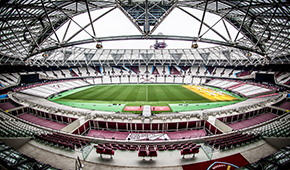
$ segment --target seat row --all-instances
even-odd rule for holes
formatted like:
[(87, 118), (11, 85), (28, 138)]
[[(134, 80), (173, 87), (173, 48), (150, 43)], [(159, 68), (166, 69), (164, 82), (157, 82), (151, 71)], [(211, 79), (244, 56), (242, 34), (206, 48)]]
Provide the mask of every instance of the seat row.
[(47, 142), (53, 144), (54, 146), (58, 146), (62, 148), (73, 150), (75, 150), (76, 147), (81, 148), (81, 147), (86, 145), (90, 143), (91, 142), (80, 139), (72, 137), (70, 137), (58, 134), (40, 134), (42, 135), (37, 135), (36, 134), (35, 139), (43, 142)]
[(110, 155), (111, 159), (114, 154), (115, 154), (115, 150), (117, 150), (138, 151), (138, 157), (143, 157), (144, 160), (146, 156), (147, 157), (150, 157), (152, 160), (152, 157), (157, 157), (157, 151), (174, 150), (181, 150), (181, 154), (184, 158), (185, 155), (191, 155), (195, 156), (195, 154), (199, 153), (199, 149), (202, 145), (197, 145), (194, 143), (189, 142), (187, 143), (171, 144), (173, 145), (167, 144), (163, 145), (159, 144), (155, 145), (151, 144), (147, 145), (143, 144), (139, 145), (135, 144), (131, 145), (130, 144), (110, 143), (98, 144), (94, 146), (96, 149), (96, 153), (100, 154), (100, 156), (105, 155)]
[(278, 151), (268, 156), (261, 159), (259, 159), (259, 161), (249, 164), (248, 164), (241, 168), (239, 169), (248, 170), (258, 170), (262, 169), (266, 170), (284, 170), (289, 169), (290, 165), (290, 145), (284, 147)]
[(154, 145), (149, 145), (148, 147), (145, 145), (141, 145), (138, 153), (138, 157), (143, 157), (144, 160), (145, 158), (146, 157), (150, 157), (152, 160), (152, 157), (157, 157), (157, 152)]
[(29, 137), (33, 136), (33, 133), (31, 131), (23, 129), (18, 128), (12, 125), (12, 127), (9, 122), (10, 121), (6, 121), (2, 122), (1, 120), (0, 125), (0, 136), (3, 137)]
[(211, 140), (205, 142), (205, 144), (214, 147), (215, 149), (226, 150), (224, 149), (229, 149), (245, 144), (259, 139), (260, 137), (259, 135), (251, 134), (245, 134), (240, 133), (229, 136), (220, 138)]
[(200, 149), (201, 145), (192, 145), (190, 146), (189, 146), (181, 150), (181, 155), (184, 157), (182, 158), (186, 158), (183, 156), (187, 155), (191, 155), (192, 154), (194, 158), (195, 154), (199, 153), (199, 147)]
[(103, 154), (107, 155), (111, 155), (110, 156), (111, 159), (114, 154), (115, 153), (113, 149), (111, 148), (106, 147), (96, 146), (96, 153), (100, 154), (101, 158)]
[(75, 150), (75, 146), (70, 142), (66, 142), (61, 140), (59, 140), (55, 138), (50, 137), (46, 135), (41, 135), (39, 136), (35, 136), (35, 139), (43, 142), (53, 144), (51, 145), (57, 146), (61, 148), (69, 149), (71, 150)]
[(189, 142), (187, 143), (180, 143), (170, 144), (172, 145), (168, 144), (162, 145), (157, 145), (157, 150), (161, 151), (166, 150), (181, 150), (188, 147), (197, 145), (194, 143)]
[(22, 169), (23, 170), (37, 170), (35, 169), (42, 170), (57, 170), (57, 169), (48, 164), (46, 164), (39, 162), (35, 159), (24, 154), (19, 152), (13, 148), (5, 144), (4, 142), (0, 141), (0, 161), (1, 169), (18, 170)]
[[(273, 126), (268, 125), (269, 127), (261, 128), (257, 130), (253, 130), (254, 133), (257, 133), (261, 135), (261, 136), (268, 137), (290, 137), (290, 126), (289, 121), (284, 121), (286, 120), (282, 121), (281, 121)], [(272, 128), (269, 128), (270, 126)]]
[[(148, 147), (152, 145), (148, 145), (143, 144), (139, 146), (140, 145), (135, 144), (129, 145), (131, 144), (115, 143), (99, 143), (99, 144), (95, 146), (95, 147), (99, 146), (105, 148), (109, 148), (115, 150), (123, 150), (138, 151), (140, 148), (145, 146)], [(181, 143), (167, 144), (161, 145), (163, 144), (157, 144), (156, 146), (156, 150), (160, 151), (169, 150), (181, 150), (192, 145), (195, 145), (195, 143), (188, 142), (186, 143)]]

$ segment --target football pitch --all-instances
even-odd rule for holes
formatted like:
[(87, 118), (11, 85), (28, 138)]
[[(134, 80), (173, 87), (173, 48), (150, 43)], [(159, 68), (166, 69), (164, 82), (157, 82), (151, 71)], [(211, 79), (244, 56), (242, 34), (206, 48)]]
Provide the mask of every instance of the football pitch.
[(76, 107), (85, 108), (95, 110), (122, 112), (125, 106), (138, 106), (142, 105), (161, 106), (169, 106), (171, 109), (171, 111), (177, 111), (172, 108), (173, 107), (179, 108), (181, 106), (176, 104), (181, 104), (185, 103), (189, 104), (206, 103), (211, 103), (214, 102), (186, 88), (179, 84), (120, 84), (118, 85), (96, 85), (79, 88), (70, 90), (49, 98), (49, 100), (62, 104), (71, 106)]

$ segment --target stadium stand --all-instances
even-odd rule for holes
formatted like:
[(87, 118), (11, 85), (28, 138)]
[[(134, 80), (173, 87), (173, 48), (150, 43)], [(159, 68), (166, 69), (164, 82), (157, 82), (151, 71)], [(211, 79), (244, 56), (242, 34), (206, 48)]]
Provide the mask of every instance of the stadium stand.
[(31, 137), (35, 134), (41, 134), (46, 133), (46, 131), (35, 127), (27, 124), (23, 122), (13, 118), (1, 112), (0, 114), (0, 118), (1, 122), (0, 121), (1, 127), (1, 137), (9, 138), (10, 137)]
[[(69, 134), (63, 135), (61, 132), (56, 135), (53, 131), (48, 133), (49, 129), (45, 128), (45, 133), (42, 132), (38, 133), (31, 131), (29, 135), (34, 136), (37, 141), (41, 141), (41, 144), (48, 144), (66, 150), (74, 151), (87, 146), (91, 140), (98, 140), (97, 145), (101, 142), (110, 143), (96, 148), (96, 152), (102, 155), (102, 159), (106, 159), (105, 155), (109, 155), (111, 158), (118, 159), (119, 150), (126, 151), (138, 151), (138, 155), (142, 144), (128, 144), (128, 141), (137, 142), (132, 137), (129, 141), (127, 137), (131, 134), (140, 134), (150, 132), (151, 137), (152, 136), (161, 134), (155, 130), (159, 128), (168, 126), (168, 130), (161, 132), (166, 135), (168, 139), (160, 138), (157, 140), (148, 140), (144, 138), (138, 142), (149, 144), (144, 149), (146, 150), (139, 156), (147, 158), (154, 158), (154, 161), (160, 159), (161, 152), (178, 151), (178, 155), (184, 158), (189, 158), (189, 154), (197, 157), (205, 152), (201, 149), (203, 146), (202, 142), (197, 144), (186, 144), (189, 142), (182, 142), (189, 140), (202, 140), (209, 141), (212, 135), (215, 141), (216, 135), (222, 134), (215, 125), (206, 121), (201, 124), (201, 128), (196, 128), (198, 123), (190, 124), (190, 119), (184, 121), (186, 111), (184, 116), (180, 117), (182, 115), (175, 116), (174, 113), (166, 115), (166, 119), (167, 121), (171, 120), (172, 122), (165, 126), (164, 123), (148, 125), (145, 123), (131, 125), (127, 123), (121, 123), (122, 119), (119, 115), (115, 115), (114, 121), (109, 121), (108, 119), (113, 120), (110, 116), (106, 115), (98, 116), (98, 119), (105, 119), (97, 121), (93, 120), (83, 123), (75, 129), (72, 136)], [(240, 138), (244, 140), (235, 140), (227, 145), (224, 144), (227, 138), (219, 140), (220, 144), (216, 143), (213, 145), (205, 145), (221, 150), (231, 150), (231, 148), (237, 148), (241, 145), (250, 145), (252, 142), (257, 140), (259, 135), (263, 136), (262, 133), (247, 130), (251, 133), (240, 134)], [(261, 103), (272, 102), (281, 98), (281, 95), (272, 95), (254, 99), (256, 103), (264, 107)], [(28, 111), (34, 114), (37, 112), (25, 108), (23, 112), (11, 108), (10, 114), (21, 116), (22, 115), (27, 115)], [(20, 97), (27, 95), (23, 93), (20, 93), (12, 96), (25, 103), (32, 100), (25, 97), (25, 99)], [(83, 83), (68, 83), (75, 80), (71, 80), (69, 81), (60, 81), (59, 83), (66, 83), (67, 85), (64, 89), (73, 86), (81, 85)], [(46, 118), (51, 118), (58, 121), (62, 120), (61, 116), (54, 116), (47, 114), (40, 113), (37, 115), (46, 115)], [(248, 107), (247, 104), (255, 105), (251, 99), (249, 99), (244, 102), (248, 104), (239, 103), (241, 108)], [(88, 86), (90, 82), (95, 83), (95, 80), (100, 78), (85, 78), (85, 82)], [(36, 84), (32, 86), (22, 87), (22, 90), (32, 88), (44, 86), (46, 83), (39, 85)], [(29, 107), (38, 107), (43, 104), (42, 100), (38, 100), (38, 104), (29, 104)], [(66, 113), (61, 111), (63, 107), (58, 108), (53, 104), (56, 108), (50, 112), (57, 112)], [(124, 120), (130, 120), (128, 115), (123, 115)], [(88, 140), (86, 144), (82, 144), (83, 137)], [(75, 116), (82, 116), (88, 113), (79, 113)], [(227, 112), (235, 111), (234, 106), (230, 106), (231, 110)], [(160, 141), (162, 144), (149, 143), (155, 141)], [(57, 85), (58, 83), (52, 82), (48, 85)], [(86, 135), (79, 139), (78, 134)], [(215, 111), (209, 111), (208, 116), (212, 114)], [(41, 108), (49, 108), (47, 104), (45, 107), (41, 106)], [(192, 116), (196, 118), (195, 113), (191, 113)], [(8, 134), (9, 137), (13, 136), (14, 131), (12, 134)], [(223, 114), (220, 108), (218, 109), (221, 114)], [(163, 115), (161, 114), (156, 116), (156, 118)], [(254, 127), (260, 124), (253, 124)], [(175, 77), (171, 77), (173, 82)], [(83, 80), (77, 80), (80, 82), (84, 82)], [(16, 94), (19, 89), (15, 89)], [(244, 128), (246, 129), (253, 126), (246, 127)], [(56, 136), (58, 135), (65, 136), (65, 137)], [(72, 119), (69, 123), (73, 123)], [(265, 122), (261, 120), (261, 124)], [(46, 127), (44, 124), (40, 126)], [(58, 94), (56, 92), (52, 94)]]
[(288, 83), (290, 79), (290, 73), (289, 72), (285, 72), (281, 73), (277, 72), (279, 73), (276, 73), (276, 81), (281, 84), (287, 84), (290, 85)]
[(172, 132), (168, 132), (164, 133), (169, 137), (169, 139), (173, 140), (184, 139), (188, 139), (202, 137), (207, 135), (206, 130), (202, 129), (200, 130), (194, 130), (180, 131)]
[(25, 170), (36, 169), (45, 169), (56, 170), (58, 169), (51, 166), (52, 165), (42, 163), (26, 155), (19, 152), (11, 147), (6, 145), (4, 142), (0, 141), (0, 155), (1, 153), (0, 161), (1, 167), (6, 169), (21, 169)]
[(276, 89), (274, 87), (268, 86), (263, 86), (259, 84), (251, 83), (246, 83), (237, 81), (225, 80), (217, 79), (215, 79), (207, 83), (207, 85), (215, 87), (217, 87), (233, 91), (247, 97), (251, 97), (259, 95), (267, 94), (275, 92)]
[(182, 157), (184, 160), (185, 156), (186, 155), (192, 155), (194, 158), (195, 154), (199, 153), (199, 147), (200, 149), (201, 145), (192, 144), (190, 145), (189, 145), (185, 147), (184, 146), (181, 150), (181, 155), (184, 157)]
[(17, 105), (16, 106), (10, 102), (8, 101), (6, 102), (0, 103), (0, 108), (3, 110), (9, 110), (15, 108)]
[(215, 79), (211, 81), (206, 84), (212, 86), (216, 87), (223, 88), (225, 89), (228, 88), (232, 86), (240, 85), (241, 83), (235, 81), (231, 81), (219, 79)]
[(290, 135), (290, 131), (289, 133), (290, 128), (289, 123), (289, 115), (286, 113), (282, 115), (281, 116), (274, 119), (269, 123), (267, 124), (263, 124), (263, 125), (258, 127), (258, 128), (248, 130), (251, 132), (255, 134), (262, 135), (260, 136), (267, 137), (289, 137)]
[(47, 97), (65, 90), (72, 89), (74, 88), (88, 85), (88, 83), (84, 81), (80, 80), (69, 80), (71, 81), (53, 82), (55, 83), (41, 84), (34, 87), (22, 90), (23, 93), (25, 93), (37, 96), (46, 98)]
[(86, 140), (81, 139), (73, 137), (71, 137), (59, 134), (54, 134), (56, 133), (51, 134), (47, 133), (49, 134), (45, 134), (37, 135), (35, 136), (36, 140), (43, 142), (48, 142), (57, 147), (63, 148), (66, 149), (75, 150), (76, 148), (80, 148), (89, 144), (90, 144), (90, 142)]
[(270, 113), (265, 113), (265, 114), (250, 118), (249, 120), (244, 120), (240, 122), (236, 122), (234, 123), (228, 124), (232, 129), (237, 130), (248, 127), (264, 122), (270, 120), (275, 117), (277, 116), (277, 115)]
[(288, 168), (290, 164), (290, 158), (289, 160), (290, 154), (290, 148), (289, 144), (278, 151), (272, 154), (257, 161), (250, 164), (244, 166), (239, 169), (244, 170), (250, 170), (267, 169), (288, 169)]
[(233, 134), (228, 136), (216, 139), (205, 141), (205, 144), (213, 147), (213, 148), (222, 150), (234, 148), (240, 146), (244, 144), (258, 140), (260, 138), (258, 135), (250, 134), (236, 133), (238, 134)]
[(20, 76), (16, 73), (2, 73), (4, 74), (0, 74), (0, 89), (3, 88), (1, 89), (17, 85), (19, 77)]
[(281, 108), (289, 110), (290, 108), (290, 102), (288, 101), (286, 101), (279, 106), (280, 108), (281, 106)]
[(216, 118), (219, 120), (224, 123), (225, 123), (230, 127), (235, 130), (239, 130), (245, 128), (260, 124), (261, 123), (265, 122), (279, 116), (268, 111), (272, 110), (269, 108), (264, 108), (260, 110), (255, 110), (250, 112), (246, 112), (241, 114), (232, 115), (224, 117), (222, 117)]
[(62, 124), (62, 123), (55, 122), (41, 118), (41, 117), (34, 116), (30, 114), (26, 113), (24, 113), (20, 115), (17, 116), (20, 118), (33, 123), (36, 124), (46, 127), (57, 130), (60, 130), (66, 126), (66, 124)]

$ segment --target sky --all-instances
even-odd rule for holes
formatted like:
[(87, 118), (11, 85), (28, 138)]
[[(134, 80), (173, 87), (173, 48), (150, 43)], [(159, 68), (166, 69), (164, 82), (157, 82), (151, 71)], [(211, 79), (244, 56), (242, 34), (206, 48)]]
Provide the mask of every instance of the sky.
[[(97, 38), (98, 37), (116, 36), (125, 35), (142, 35), (138, 30), (124, 14), (119, 9), (115, 9), (105, 16), (93, 23)], [(197, 37), (200, 26), (200, 22), (177, 8), (175, 8), (165, 19), (154, 32), (153, 34), (174, 35)], [(123, 41), (118, 41), (102, 42), (104, 49), (150, 49), (150, 46), (154, 44), (156, 40), (125, 40)], [(187, 49), (191, 47), (192, 43), (187, 41), (166, 40), (167, 49)], [(206, 12), (204, 22), (211, 26), (222, 17)], [(73, 17), (74, 21), (83, 26), (89, 23), (89, 18), (87, 13), (86, 13)], [(90, 38), (89, 33), (93, 35), (92, 27), (90, 26), (86, 28), (87, 33), (84, 31), (80, 33), (71, 40), (72, 41), (83, 39)], [(219, 21), (213, 28), (220, 32), (224, 36), (229, 39), (224, 25), (222, 21)], [(80, 27), (76, 23), (72, 22), (71, 23), (66, 36), (66, 39), (75, 33)], [(189, 8), (182, 8), (201, 19), (204, 11)], [(202, 36), (206, 38), (218, 40), (223, 40), (211, 30)], [(105, 12), (109, 10), (109, 8), (98, 10), (90, 12), (93, 20)], [(237, 29), (227, 22), (226, 24), (230, 33), (231, 39), (234, 39), (237, 33)], [(57, 34), (62, 40), (65, 31), (67, 28), (68, 23), (67, 23), (57, 30)], [(206, 48), (215, 46), (217, 45), (198, 42), (199, 48)], [(95, 49), (96, 43), (91, 43), (89, 44), (77, 45), (80, 47)], [(201, 31), (201, 35), (209, 29), (204, 24)], [(56, 40), (54, 33), (51, 37)], [(238, 38), (242, 37), (241, 33)], [(164, 40), (158, 40), (162, 42)]]

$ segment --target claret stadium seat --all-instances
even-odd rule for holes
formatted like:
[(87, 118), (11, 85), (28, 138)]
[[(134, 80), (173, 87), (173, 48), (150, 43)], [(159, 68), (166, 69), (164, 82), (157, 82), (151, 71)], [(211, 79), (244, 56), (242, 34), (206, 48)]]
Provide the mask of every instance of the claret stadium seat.
[(187, 155), (191, 155), (192, 154), (194, 158), (195, 154), (199, 153), (199, 147), (200, 149), (201, 145), (195, 145), (193, 146), (189, 146), (181, 150), (181, 152), (182, 158), (186, 158), (183, 156)]
[(145, 158), (145, 156), (146, 158), (149, 154), (147, 150), (145, 149), (147, 148), (140, 148), (138, 153), (138, 157), (143, 157), (144, 160)]
[(104, 148), (103, 147), (97, 146), (96, 151), (96, 153), (100, 154), (101, 158), (104, 150)]
[(106, 148), (103, 150), (103, 154), (110, 155), (110, 157), (111, 159), (114, 154), (114, 150), (110, 148)]
[(157, 157), (157, 151), (154, 149), (150, 149), (152, 150), (149, 150), (148, 156), (151, 157), (152, 160), (152, 157)]

